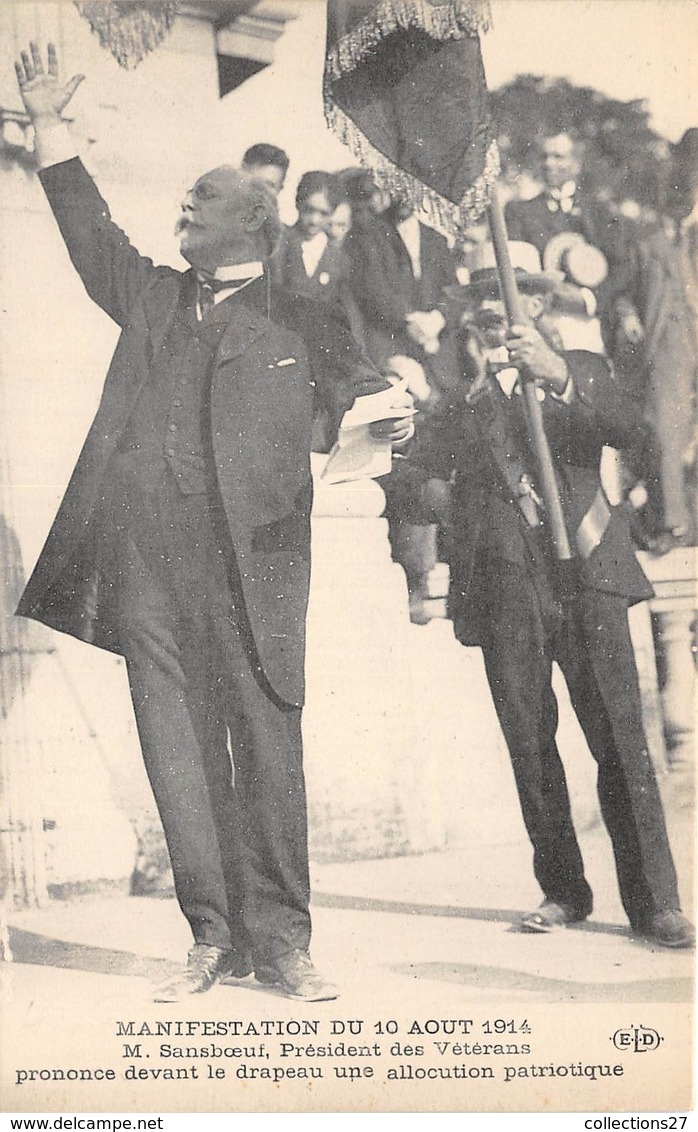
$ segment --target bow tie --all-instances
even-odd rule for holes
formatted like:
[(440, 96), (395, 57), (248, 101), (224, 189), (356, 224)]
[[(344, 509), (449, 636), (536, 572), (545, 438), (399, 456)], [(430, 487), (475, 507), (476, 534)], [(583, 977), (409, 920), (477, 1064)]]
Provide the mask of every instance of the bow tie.
[(226, 290), (233, 289), (238, 289), (252, 281), (256, 276), (250, 276), (231, 279), (204, 278), (197, 275), (198, 284), (201, 290), (213, 294)]
[(554, 212), (560, 211), (564, 214), (578, 214), (579, 210), (575, 203), (574, 192), (570, 193), (565, 193), (564, 191), (551, 189), (548, 194), (546, 204), (549, 211)]
[(257, 276), (249, 276), (226, 280), (213, 278), (205, 279), (197, 275), (198, 292), (199, 304), (202, 316), (210, 312), (215, 304), (215, 295), (225, 291), (237, 292), (257, 278)]

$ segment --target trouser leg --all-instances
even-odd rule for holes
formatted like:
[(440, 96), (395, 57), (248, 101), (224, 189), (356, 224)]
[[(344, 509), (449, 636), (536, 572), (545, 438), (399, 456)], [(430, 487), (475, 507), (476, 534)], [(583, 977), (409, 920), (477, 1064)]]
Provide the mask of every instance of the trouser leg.
[(244, 919), (256, 959), (268, 959), (296, 948), (307, 949), (310, 936), (306, 800), (302, 759), (301, 710), (280, 700), (265, 680), (249, 629), (234, 560), (227, 546), (224, 517), (216, 509), (205, 510), (177, 500), (178, 525), (183, 554), (175, 575), (183, 637), (194, 660), (207, 650), (216, 657), (216, 689), (220, 699), (234, 767), (234, 797), (237, 821), (234, 828), (225, 827), (219, 835), (223, 844), (235, 844), (234, 858), (242, 860), (244, 875)]
[(241, 604), (230, 585), (231, 563), (214, 532), (205, 498), (177, 496), (175, 487), (153, 499), (131, 495), (127, 528), (121, 539), (120, 591), (121, 629), (143, 752), (170, 849), (177, 895), (197, 941), (268, 955), (307, 945), (310, 934), (306, 815), (301, 753), (300, 710), (281, 703), (266, 685), (250, 643)]
[(676, 875), (667, 833), (662, 804), (643, 729), (641, 703), (634, 654), (627, 621), (627, 603), (623, 597), (591, 591), (583, 594), (561, 637), (558, 658), (568, 684), (573, 705), (598, 766), (598, 794), (603, 817), (612, 842), (621, 897), (630, 922), (638, 927), (655, 912), (679, 907)]
[(243, 919), (244, 879), (241, 856), (234, 841), (221, 834), (240, 825), (232, 783), (232, 765), (228, 750), (225, 717), (211, 649), (184, 638), (172, 565), (174, 532), (165, 489), (145, 490), (133, 470), (116, 462), (113, 479), (114, 562), (120, 632), (142, 752), (167, 841), (178, 900), (196, 941), (248, 953), (250, 945)]
[[(228, 718), (235, 771), (235, 791), (242, 820), (240, 831), (246, 878), (245, 920), (252, 940), (255, 959), (272, 959), (293, 949), (307, 950), (310, 940), (308, 843), (305, 788), (302, 760), (301, 713), (299, 708), (280, 703), (258, 683), (253, 674), (240, 665), (236, 674), (234, 693), (230, 698)], [(231, 669), (235, 666), (236, 641), (229, 641), (224, 654)]]
[(121, 564), (126, 599), (122, 604), (121, 633), (126, 655), (128, 676), (142, 752), (167, 841), (178, 900), (196, 941), (248, 953), (249, 942), (242, 917), (244, 886), (242, 862), (230, 838), (220, 834), (239, 825), (225, 723), (219, 704), (210, 698), (211, 674), (206, 664), (190, 665), (183, 656), (177, 640), (176, 620), (167, 597), (133, 545)]
[(555, 740), (558, 718), (557, 705), (552, 686), (552, 663), (551, 648), (535, 588), (523, 569), (492, 563), (485, 589), (489, 595), (483, 621), (483, 655), (490, 689), (511, 759), (523, 817), (534, 851), (534, 873), (546, 898), (572, 907), (581, 917), (590, 913), (593, 901), (591, 890), (585, 878), (582, 858), (572, 822), (566, 778)]
[(402, 521), (395, 521), (391, 526), (392, 549), (394, 560), (400, 564), (405, 571), (409, 591), (425, 593), (428, 583), (429, 574), (436, 564), (436, 543), (437, 529), (435, 525), (419, 525)]
[(422, 477), (405, 461), (400, 461), (391, 475), (384, 482), (389, 538), (393, 560), (404, 568), (410, 594), (426, 595), (429, 574), (437, 563), (437, 527), (430, 522), (422, 503)]

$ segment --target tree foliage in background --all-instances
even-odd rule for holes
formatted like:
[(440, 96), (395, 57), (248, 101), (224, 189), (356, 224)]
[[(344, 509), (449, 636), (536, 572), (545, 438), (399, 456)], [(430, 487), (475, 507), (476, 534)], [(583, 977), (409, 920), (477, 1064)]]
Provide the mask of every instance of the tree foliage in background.
[(650, 128), (647, 106), (643, 100), (620, 101), (610, 98), (593, 88), (576, 86), (565, 79), (524, 74), (491, 93), (491, 107), (499, 137), (504, 175), (512, 183), (523, 171), (538, 177), (537, 137), (564, 131), (581, 140), (585, 146), (583, 184), (591, 193), (617, 205), (633, 202), (643, 210), (661, 211), (664, 179), (669, 153), (669, 143)]

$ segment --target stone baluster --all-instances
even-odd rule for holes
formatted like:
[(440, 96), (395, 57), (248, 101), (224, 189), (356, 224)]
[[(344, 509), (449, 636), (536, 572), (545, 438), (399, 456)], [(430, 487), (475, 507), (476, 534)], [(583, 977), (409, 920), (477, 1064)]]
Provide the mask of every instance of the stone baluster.
[(640, 554), (641, 562), (654, 587), (655, 595), (650, 604), (651, 611), (658, 619), (663, 661), (663, 677), (661, 691), (664, 727), (667, 743), (669, 768), (690, 788), (695, 770), (695, 736), (696, 678), (693, 645), (693, 625), (696, 613), (696, 547), (679, 547), (660, 557)]

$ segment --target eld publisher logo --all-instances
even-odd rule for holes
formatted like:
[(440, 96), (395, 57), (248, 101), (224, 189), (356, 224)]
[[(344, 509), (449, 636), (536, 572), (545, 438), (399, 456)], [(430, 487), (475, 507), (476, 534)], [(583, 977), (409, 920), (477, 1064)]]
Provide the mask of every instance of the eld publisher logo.
[(665, 1039), (654, 1029), (639, 1025), (617, 1030), (610, 1039), (617, 1050), (627, 1051), (635, 1053), (645, 1053), (658, 1049), (660, 1044)]

